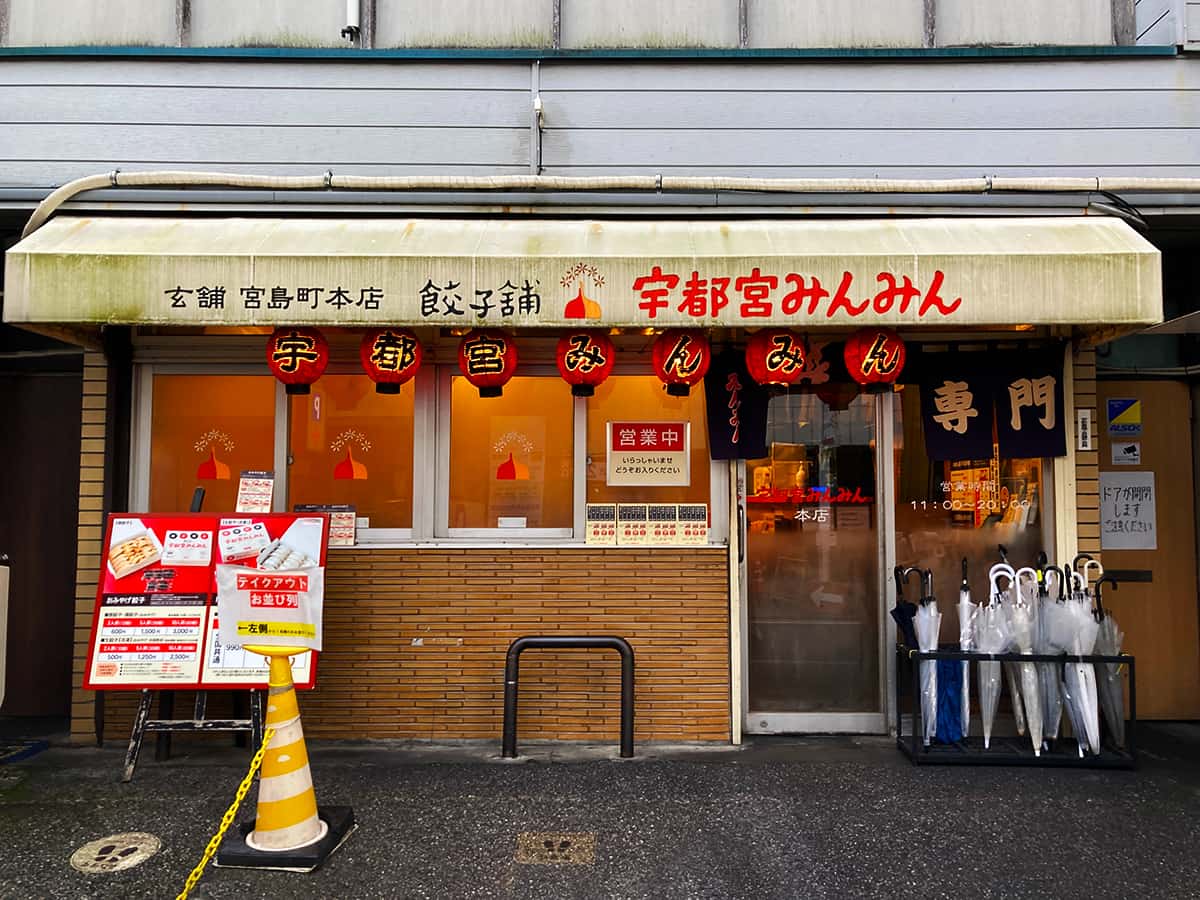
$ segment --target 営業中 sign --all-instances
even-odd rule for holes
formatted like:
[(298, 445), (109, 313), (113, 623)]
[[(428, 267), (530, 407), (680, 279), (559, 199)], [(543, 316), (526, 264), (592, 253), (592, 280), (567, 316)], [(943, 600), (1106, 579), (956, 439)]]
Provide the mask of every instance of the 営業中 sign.
[(606, 485), (611, 486), (647, 486), (652, 487), (689, 486), (690, 422), (607, 422), (606, 427)]

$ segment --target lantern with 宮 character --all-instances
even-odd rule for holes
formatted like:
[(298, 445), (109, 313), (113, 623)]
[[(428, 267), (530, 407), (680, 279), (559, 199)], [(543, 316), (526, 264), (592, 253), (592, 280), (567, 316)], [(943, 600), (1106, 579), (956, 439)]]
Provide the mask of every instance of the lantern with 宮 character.
[(604, 382), (612, 371), (615, 359), (615, 348), (609, 337), (602, 332), (594, 330), (570, 332), (562, 336), (557, 343), (556, 360), (559, 372), (565, 381), (570, 384), (573, 395), (583, 397), (593, 396), (596, 386)]
[(700, 382), (708, 370), (711, 359), (711, 350), (707, 336), (703, 332), (693, 329), (671, 329), (660, 335), (653, 344), (652, 361), (656, 375), (665, 384), (667, 395), (681, 397), (689, 395), (691, 386)]
[(904, 342), (894, 331), (884, 328), (864, 328), (854, 333), (846, 342), (844, 350), (844, 361), (849, 374), (853, 379), (872, 393), (887, 392), (900, 375), (905, 364), (906, 354)]
[(511, 335), (504, 331), (487, 329), (475, 329), (464, 336), (460, 343), (458, 358), (460, 370), (470, 383), (478, 388), (480, 398), (501, 397), (503, 386), (513, 377), (518, 361), (517, 348)]
[(276, 328), (268, 340), (266, 351), (268, 364), (275, 377), (285, 384), (286, 394), (299, 395), (310, 393), (310, 385), (318, 380), (325, 370), (328, 363), (329, 353), (328, 345), (322, 333), (316, 329), (304, 327)]
[(763, 385), (791, 385), (804, 373), (806, 364), (803, 338), (795, 332), (785, 329), (762, 329), (750, 337), (746, 351), (746, 366), (754, 380)]
[(376, 392), (382, 394), (398, 394), (402, 385), (414, 377), (420, 367), (422, 359), (422, 348), (416, 336), (408, 330), (386, 328), (369, 331), (365, 334), (360, 346), (360, 360), (365, 371), (374, 383)]

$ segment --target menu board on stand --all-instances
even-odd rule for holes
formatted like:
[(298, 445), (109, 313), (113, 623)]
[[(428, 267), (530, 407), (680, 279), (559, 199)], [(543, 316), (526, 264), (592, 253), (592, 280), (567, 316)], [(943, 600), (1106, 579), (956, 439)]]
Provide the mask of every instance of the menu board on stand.
[[(267, 687), (267, 659), (236, 646), (222, 646), (217, 637), (215, 564), (230, 563), (272, 571), (325, 565), (328, 522), (326, 516), (266, 513), (241, 515), (181, 514), (112, 515), (106, 532), (104, 565), (100, 574), (84, 687), (90, 690), (128, 689), (259, 689)], [(315, 685), (316, 663), (311, 652), (293, 658), (293, 675), (298, 689), (310, 689)]]

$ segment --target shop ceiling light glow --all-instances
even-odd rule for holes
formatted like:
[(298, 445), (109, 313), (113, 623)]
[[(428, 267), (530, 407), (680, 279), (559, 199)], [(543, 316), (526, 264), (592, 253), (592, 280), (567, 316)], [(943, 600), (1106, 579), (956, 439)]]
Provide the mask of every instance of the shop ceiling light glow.
[(853, 334), (845, 343), (844, 358), (847, 370), (853, 379), (872, 393), (886, 393), (902, 372), (905, 364), (906, 354), (904, 342), (894, 331), (884, 328), (863, 328)]
[(611, 373), (615, 360), (615, 348), (608, 335), (596, 330), (583, 330), (566, 333), (559, 339), (556, 349), (556, 363), (562, 378), (570, 385), (573, 396), (586, 397), (594, 395), (595, 387), (603, 383)]
[(459, 368), (470, 383), (478, 388), (480, 398), (501, 397), (503, 386), (512, 378), (518, 363), (517, 348), (511, 335), (503, 330), (475, 329), (464, 336), (460, 343), (458, 356)]
[(690, 387), (700, 382), (708, 370), (711, 359), (711, 350), (708, 338), (702, 331), (691, 329), (672, 329), (664, 332), (655, 341), (652, 352), (653, 367), (658, 378), (665, 384), (667, 395), (681, 397), (690, 395)]
[(285, 385), (288, 395), (301, 395), (310, 393), (310, 386), (319, 379), (326, 369), (329, 358), (329, 349), (325, 338), (318, 329), (306, 327), (286, 327), (275, 329), (268, 340), (266, 350), (267, 362), (274, 376)]
[(423, 356), (421, 344), (413, 332), (403, 329), (384, 328), (368, 331), (364, 336), (360, 346), (360, 360), (367, 375), (375, 384), (376, 392), (382, 394), (398, 394), (402, 385), (413, 378), (419, 370)]
[(806, 365), (803, 337), (795, 332), (787, 329), (763, 329), (751, 336), (746, 349), (746, 366), (751, 375), (758, 384), (784, 386), (792, 384), (804, 373)]

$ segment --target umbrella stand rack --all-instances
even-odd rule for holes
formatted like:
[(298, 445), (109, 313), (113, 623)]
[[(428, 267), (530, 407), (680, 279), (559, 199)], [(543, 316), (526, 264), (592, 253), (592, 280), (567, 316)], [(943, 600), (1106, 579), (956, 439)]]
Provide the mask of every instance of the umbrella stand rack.
[[(910, 666), (913, 697), (910, 734), (905, 734), (901, 723), (897, 729), (897, 747), (916, 765), (992, 765), (1119, 769), (1136, 769), (1136, 684), (1134, 656), (1002, 653), (994, 654), (954, 650), (920, 651), (897, 645), (898, 672), (902, 672), (906, 663)], [(982, 738), (976, 735), (952, 744), (934, 743), (924, 747), (922, 737), (919, 662), (928, 660), (991, 661), (1114, 664), (1126, 665), (1129, 677), (1129, 706), (1125, 734), (1125, 747), (1116, 747), (1106, 740), (1099, 754), (1079, 756), (1075, 740), (1059, 738), (1051, 749), (1035, 757), (1028, 737), (993, 737), (989, 749), (984, 748)], [(904, 678), (896, 677), (896, 709), (901, 709)]]

